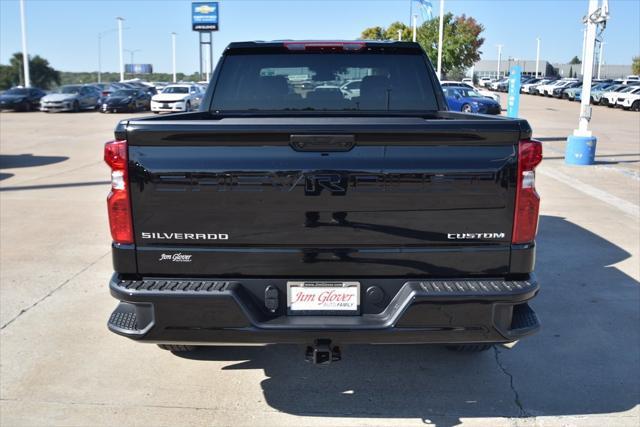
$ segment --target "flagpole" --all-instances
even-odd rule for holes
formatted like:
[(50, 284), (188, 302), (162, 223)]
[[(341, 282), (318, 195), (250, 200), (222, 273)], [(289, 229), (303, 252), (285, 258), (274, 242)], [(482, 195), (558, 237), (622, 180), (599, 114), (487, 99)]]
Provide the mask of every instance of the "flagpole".
[(437, 74), (439, 80), (442, 76), (442, 62), (443, 28), (444, 4), (444, 0), (440, 0), (440, 7), (439, 30), (438, 54), (437, 63)]

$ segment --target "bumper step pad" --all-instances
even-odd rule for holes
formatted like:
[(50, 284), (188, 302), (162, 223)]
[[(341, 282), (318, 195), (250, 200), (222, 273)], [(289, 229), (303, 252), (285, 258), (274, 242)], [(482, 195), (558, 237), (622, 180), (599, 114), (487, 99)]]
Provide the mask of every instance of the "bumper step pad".
[(450, 280), (448, 281), (423, 281), (419, 282), (420, 286), (425, 293), (432, 295), (466, 295), (473, 294), (478, 295), (519, 293), (535, 288), (535, 283), (528, 281), (501, 281), (491, 280), (461, 281)]

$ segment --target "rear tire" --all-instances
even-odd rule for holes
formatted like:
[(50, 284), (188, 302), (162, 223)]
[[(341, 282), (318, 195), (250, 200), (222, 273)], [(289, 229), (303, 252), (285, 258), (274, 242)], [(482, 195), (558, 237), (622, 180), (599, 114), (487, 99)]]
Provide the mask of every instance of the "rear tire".
[(196, 349), (196, 346), (190, 345), (180, 345), (162, 344), (158, 344), (158, 347), (164, 350), (170, 351), (173, 352), (187, 352), (192, 351)]
[(633, 111), (640, 111), (640, 100), (635, 100), (637, 101), (634, 101), (630, 108), (632, 112)]
[(493, 344), (460, 344), (456, 345), (447, 345), (446, 347), (448, 350), (463, 353), (476, 353), (483, 352), (489, 350), (493, 348)]

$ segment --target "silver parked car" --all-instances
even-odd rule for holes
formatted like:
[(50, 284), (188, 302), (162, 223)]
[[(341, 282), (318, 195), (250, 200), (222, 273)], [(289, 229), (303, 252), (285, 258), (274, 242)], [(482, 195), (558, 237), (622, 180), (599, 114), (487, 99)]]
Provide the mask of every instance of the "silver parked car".
[(89, 109), (93, 110), (98, 108), (99, 104), (99, 99), (101, 95), (100, 91), (96, 87), (89, 85), (67, 85), (59, 88), (56, 92), (46, 95), (41, 99), (40, 110), (46, 112), (69, 111), (77, 112), (81, 110), (85, 110)]

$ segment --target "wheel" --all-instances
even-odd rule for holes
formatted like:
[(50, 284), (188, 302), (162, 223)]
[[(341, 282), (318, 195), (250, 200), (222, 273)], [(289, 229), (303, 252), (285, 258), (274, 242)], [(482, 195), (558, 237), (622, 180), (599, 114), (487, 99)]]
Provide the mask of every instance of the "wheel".
[(173, 352), (185, 352), (192, 351), (196, 349), (196, 346), (188, 345), (180, 345), (162, 344), (158, 344), (158, 347), (164, 350), (170, 351)]
[(191, 110), (191, 105), (190, 101), (187, 101), (186, 105), (185, 106), (185, 110), (186, 112), (190, 112)]
[(462, 113), (463, 112), (469, 113), (472, 112), (471, 106), (468, 104), (464, 104), (461, 109)]
[(605, 106), (609, 105), (608, 104), (608, 103), (607, 99), (603, 97), (603, 98), (600, 99), (600, 105)]
[(455, 345), (450, 345), (446, 346), (447, 349), (455, 352), (472, 353), (483, 352), (489, 350), (493, 347), (493, 344), (459, 344)]
[(153, 111), (154, 114), (159, 114), (159, 111)]
[(31, 103), (29, 101), (25, 101), (23, 106), (20, 109), (25, 112), (30, 112), (32, 109)]
[(630, 108), (632, 112), (633, 111), (640, 111), (640, 100), (635, 100), (637, 101), (634, 101)]
[(73, 106), (73, 107), (72, 111), (76, 113), (80, 111), (80, 106), (78, 101), (74, 101)]

